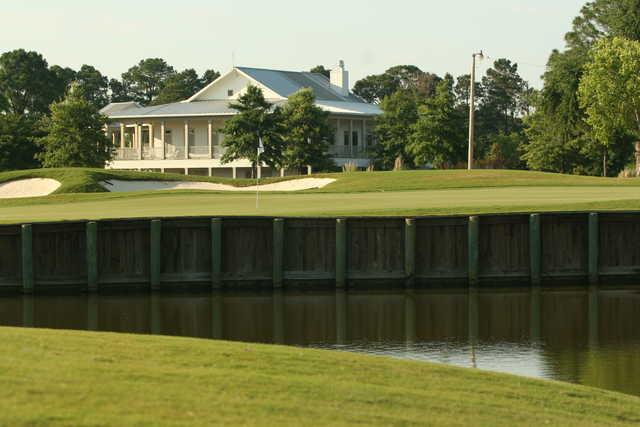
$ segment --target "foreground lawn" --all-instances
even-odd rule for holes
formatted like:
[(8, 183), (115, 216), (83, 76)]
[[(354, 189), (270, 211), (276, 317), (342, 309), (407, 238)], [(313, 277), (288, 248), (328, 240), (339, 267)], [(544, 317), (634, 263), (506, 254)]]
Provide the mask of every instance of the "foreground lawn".
[(272, 425), (331, 424), (404, 425), (408, 424), (513, 426), (518, 425), (637, 425), (640, 421), (640, 398), (580, 386), (415, 362), (337, 352), (180, 338), (28, 329), (0, 328), (0, 425), (210, 425), (215, 423)]

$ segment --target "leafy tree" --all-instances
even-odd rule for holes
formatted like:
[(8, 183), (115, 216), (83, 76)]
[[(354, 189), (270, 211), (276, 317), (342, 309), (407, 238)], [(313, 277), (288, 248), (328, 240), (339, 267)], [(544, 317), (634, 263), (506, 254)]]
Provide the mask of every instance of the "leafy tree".
[(200, 78), (194, 69), (187, 69), (181, 72), (169, 75), (165, 81), (158, 95), (150, 104), (157, 105), (181, 101), (189, 98), (221, 75), (216, 70), (206, 70)]
[(238, 102), (229, 105), (238, 113), (225, 122), (223, 132), (225, 136), (223, 144), (226, 150), (221, 159), (222, 163), (227, 163), (239, 159), (245, 158), (250, 160), (254, 169), (257, 165), (259, 138), (262, 138), (264, 151), (260, 156), (260, 161), (274, 168), (280, 168), (284, 162), (283, 155), (284, 147), (282, 123), (282, 113), (280, 107), (273, 107), (265, 98), (261, 89), (249, 84), (245, 93), (238, 98)]
[(101, 167), (112, 158), (112, 148), (111, 141), (104, 135), (104, 127), (107, 122), (107, 118), (99, 113), (97, 108), (81, 96), (74, 84), (70, 90), (66, 98), (51, 105), (51, 117), (45, 120), (45, 126), (46, 136), (41, 139), (44, 151), (39, 155), (44, 167)]
[(218, 71), (211, 69), (207, 69), (203, 74), (200, 80), (201, 82), (201, 87), (199, 88), (203, 88), (207, 85), (211, 83), (215, 80), (220, 77), (220, 73)]
[(158, 95), (171, 75), (175, 74), (175, 70), (170, 66), (161, 58), (149, 58), (140, 61), (136, 66), (132, 67), (126, 72), (122, 74), (122, 81), (123, 87), (127, 89), (127, 95), (133, 100), (145, 105), (150, 104)]
[(524, 134), (520, 132), (513, 132), (509, 134), (500, 134), (494, 136), (486, 157), (486, 164), (493, 169), (518, 169), (522, 168), (521, 149), (526, 142), (526, 138)]
[(109, 97), (108, 92), (109, 86), (109, 82), (107, 77), (94, 67), (89, 65), (83, 65), (74, 77), (77, 85), (76, 89), (81, 96), (97, 108), (100, 109), (109, 103)]
[(328, 144), (334, 137), (328, 121), (329, 113), (315, 105), (315, 95), (311, 89), (305, 88), (291, 95), (282, 111), (283, 115), (285, 148), (284, 157), (284, 165), (289, 168), (300, 168), (310, 164), (314, 170), (328, 170), (333, 163), (328, 154)]
[(518, 130), (522, 127), (518, 116), (524, 111), (524, 97), (527, 90), (527, 84), (518, 73), (518, 66), (507, 59), (502, 58), (495, 61), (492, 68), (488, 69), (486, 75), (482, 79), (482, 96), (480, 104), (480, 119), (484, 119), (486, 127), (492, 126), (491, 133), (502, 133), (507, 134), (514, 130)]
[(0, 171), (35, 168), (39, 166), (36, 156), (39, 150), (37, 139), (42, 136), (37, 119), (31, 116), (12, 114), (0, 114)]
[(170, 75), (165, 81), (163, 86), (158, 95), (151, 103), (153, 105), (165, 104), (184, 100), (192, 96), (202, 88), (202, 82), (198, 75), (194, 69), (187, 69), (182, 72)]
[(76, 79), (76, 71), (68, 67), (63, 67), (56, 65), (50, 66), (50, 71), (52, 74), (52, 78), (51, 83), (52, 93), (54, 97), (51, 101), (56, 101), (62, 99), (66, 94), (71, 85)]
[(633, 135), (636, 139), (640, 138), (640, 81), (638, 77), (640, 73), (640, 42), (617, 37), (610, 39), (601, 39), (592, 50), (591, 60), (587, 65), (579, 86), (579, 99), (587, 114), (586, 122), (592, 127), (595, 138), (605, 147), (609, 147), (614, 136), (619, 132), (627, 133)]
[(370, 75), (356, 82), (353, 88), (353, 93), (357, 95), (367, 102), (379, 104), (385, 98), (391, 95), (397, 91), (397, 87), (395, 86), (391, 76), (384, 74), (379, 75)]
[[(589, 51), (601, 38), (618, 36), (633, 40), (640, 40), (640, 0), (595, 0), (589, 2), (583, 7), (579, 16), (574, 19), (572, 29), (565, 37), (568, 48), (562, 52), (554, 50), (550, 56), (544, 76), (544, 86), (535, 103), (535, 111), (527, 122), (527, 132), (530, 142), (525, 146), (523, 157), (530, 168), (561, 172), (599, 174), (603, 172), (603, 158), (605, 154), (610, 159), (608, 168), (614, 172), (627, 162), (624, 158), (630, 156), (630, 149), (627, 144), (629, 136), (618, 129), (611, 138), (609, 148), (604, 152), (604, 148), (598, 142), (591, 127), (586, 120), (586, 114), (579, 101), (578, 90), (585, 68), (590, 60)], [(549, 159), (550, 163), (541, 163), (542, 158)]]
[(587, 64), (585, 73), (581, 80), (579, 90), (579, 99), (587, 114), (587, 122), (592, 128), (596, 137), (602, 144), (607, 145), (616, 130), (623, 129), (640, 137), (640, 79), (640, 42), (615, 37), (611, 39), (604, 39), (598, 42), (592, 51), (592, 60)]
[(412, 127), (411, 139), (407, 149), (416, 165), (431, 165), (439, 167), (453, 166), (464, 158), (466, 147), (466, 129), (462, 126), (464, 122), (460, 112), (456, 107), (456, 99), (453, 89), (454, 81), (452, 76), (446, 75), (436, 88), (435, 96), (427, 99), (418, 109), (418, 117), (416, 122)]
[(49, 69), (46, 60), (38, 53), (32, 51), (28, 52), (23, 49), (19, 49), (3, 53), (0, 57), (0, 97), (4, 98), (5, 110), (10, 113), (17, 114), (33, 113), (48, 113), (50, 103), (56, 98), (55, 85), (56, 77)]
[(411, 139), (412, 133), (412, 127), (418, 118), (418, 101), (415, 93), (408, 90), (400, 90), (383, 99), (381, 104), (382, 114), (376, 118), (375, 132), (378, 139), (378, 143), (375, 147), (376, 162), (381, 169), (392, 169), (397, 159), (399, 159), (405, 164), (409, 166), (413, 165), (413, 156), (407, 152), (407, 145)]
[(315, 73), (324, 75), (325, 77), (330, 78), (330, 72), (331, 70), (326, 68), (322, 65), (317, 65), (310, 70), (311, 73)]
[(424, 72), (417, 67), (412, 65), (400, 65), (389, 68), (383, 74), (375, 75), (371, 75), (357, 82), (354, 86), (353, 92), (368, 102), (375, 103), (381, 103), (384, 98), (400, 90), (406, 90), (411, 91), (422, 97), (427, 97), (432, 96), (435, 92), (435, 88), (440, 79), (437, 75)]
[(122, 82), (116, 79), (109, 79), (109, 89), (111, 94), (110, 97), (110, 102), (125, 102), (132, 101), (132, 97), (130, 96), (130, 92), (127, 86)]

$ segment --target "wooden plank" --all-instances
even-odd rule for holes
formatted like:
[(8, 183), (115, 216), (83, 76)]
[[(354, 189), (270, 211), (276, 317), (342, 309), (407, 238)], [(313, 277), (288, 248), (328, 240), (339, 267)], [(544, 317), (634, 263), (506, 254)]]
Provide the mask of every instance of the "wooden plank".
[(468, 219), (464, 217), (454, 218), (422, 218), (416, 219), (416, 276), (421, 278), (434, 277), (460, 277), (467, 278), (468, 274)]
[(97, 223), (93, 221), (86, 223), (86, 253), (87, 275), (87, 286), (89, 292), (98, 292), (98, 271), (97, 248)]
[(408, 218), (405, 221), (405, 252), (404, 256), (405, 266), (405, 273), (408, 286), (412, 284), (415, 277), (415, 258), (416, 236), (415, 220)]
[(218, 218), (213, 218), (211, 221), (211, 264), (212, 268), (211, 275), (211, 285), (213, 289), (218, 289), (222, 287), (222, 219)]
[(597, 212), (589, 214), (588, 227), (588, 237), (589, 241), (588, 246), (588, 269), (589, 283), (593, 285), (598, 283), (599, 279), (598, 271), (599, 249), (599, 220)]
[(22, 236), (22, 284), (24, 293), (33, 293), (34, 289), (33, 259), (33, 230), (31, 224), (24, 224), (21, 229), (22, 231), (21, 238)]
[(529, 231), (529, 235), (530, 271), (531, 284), (536, 286), (541, 284), (541, 252), (540, 219), (540, 214), (530, 214)]
[(161, 283), (160, 279), (161, 273), (161, 252), (162, 230), (162, 221), (159, 219), (153, 219), (150, 224), (150, 284), (152, 290), (159, 290)]
[(336, 288), (343, 288), (346, 286), (347, 272), (347, 219), (336, 219), (336, 236), (335, 240), (336, 244), (336, 262), (335, 260), (336, 271), (335, 275), (336, 279)]
[(470, 216), (468, 222), (468, 271), (469, 285), (474, 286), (478, 284), (479, 278), (479, 218), (476, 216)]
[(283, 284), (283, 272), (284, 236), (284, 228), (285, 222), (283, 219), (275, 218), (273, 224), (273, 284), (274, 288), (282, 288)]

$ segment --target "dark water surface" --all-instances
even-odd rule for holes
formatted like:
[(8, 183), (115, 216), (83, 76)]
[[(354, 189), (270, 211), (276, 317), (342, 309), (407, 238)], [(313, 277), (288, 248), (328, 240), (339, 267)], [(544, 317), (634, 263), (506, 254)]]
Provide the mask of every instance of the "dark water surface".
[(640, 395), (640, 287), (612, 290), (582, 287), (569, 289), (473, 290), (449, 290), (378, 292), (302, 292), (234, 294), (55, 296), (0, 296), (0, 325), (93, 330), (174, 335), (325, 348), (387, 355), (399, 358), (431, 361), (455, 365), (572, 382)]

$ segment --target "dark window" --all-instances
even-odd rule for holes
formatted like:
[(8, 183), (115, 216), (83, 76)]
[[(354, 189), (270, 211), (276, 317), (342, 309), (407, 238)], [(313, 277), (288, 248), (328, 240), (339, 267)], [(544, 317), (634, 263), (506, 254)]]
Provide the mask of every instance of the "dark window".
[(165, 143), (171, 145), (172, 145), (172, 134), (171, 130), (165, 130)]
[(228, 96), (230, 97), (234, 95), (234, 91), (233, 89), (229, 89), (227, 92)]
[(344, 137), (343, 142), (344, 140), (344, 145), (347, 146), (349, 145), (349, 131), (344, 131)]
[(353, 131), (352, 134), (352, 142), (353, 146), (357, 146), (358, 144), (358, 133), (357, 131)]

